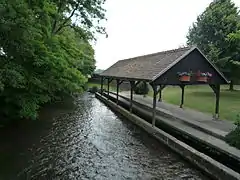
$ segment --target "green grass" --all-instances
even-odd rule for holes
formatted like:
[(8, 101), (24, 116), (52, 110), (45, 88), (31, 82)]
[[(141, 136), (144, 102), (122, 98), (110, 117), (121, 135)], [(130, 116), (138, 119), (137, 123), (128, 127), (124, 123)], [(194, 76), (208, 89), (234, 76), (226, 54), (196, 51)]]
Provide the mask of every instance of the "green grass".
[[(184, 106), (191, 109), (194, 109), (199, 111), (213, 114), (215, 110), (215, 96), (212, 90), (209, 86), (187, 86), (185, 89), (185, 101)], [(239, 113), (240, 113), (240, 91), (228, 91), (228, 86), (222, 86), (221, 90), (220, 99), (220, 118), (234, 121)], [(163, 102), (165, 102), (176, 105), (179, 105), (181, 100), (181, 91), (180, 87), (176, 87), (171, 86), (167, 87), (163, 90), (162, 95)], [(152, 91), (150, 91), (149, 96), (152, 96)], [(239, 86), (235, 88), (240, 89)]]
[[(213, 114), (215, 110), (215, 95), (212, 90), (208, 85), (204, 86), (186, 86), (185, 91), (185, 100), (184, 107), (185, 107), (196, 110), (201, 112)], [(237, 114), (240, 114), (240, 86), (235, 86), (235, 89), (238, 89), (238, 91), (228, 91), (228, 86), (221, 86), (220, 103), (220, 118), (228, 120), (235, 121)], [(179, 105), (181, 100), (181, 91), (180, 87), (170, 86), (168, 86), (163, 90), (162, 95), (163, 102), (165, 102), (176, 105)], [(100, 90), (100, 84), (94, 83), (88, 83), (88, 87), (90, 87), (97, 86)], [(116, 91), (116, 87), (111, 87), (110, 85), (110, 91)], [(153, 95), (153, 91), (149, 91), (149, 96)], [(107, 89), (107, 85), (104, 85), (104, 89)]]

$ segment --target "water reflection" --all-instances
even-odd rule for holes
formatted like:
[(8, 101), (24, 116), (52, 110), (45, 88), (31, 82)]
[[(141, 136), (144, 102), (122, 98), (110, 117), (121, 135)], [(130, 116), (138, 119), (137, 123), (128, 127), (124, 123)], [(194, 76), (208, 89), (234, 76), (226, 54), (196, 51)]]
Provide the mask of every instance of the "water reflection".
[(1, 168), (0, 179), (84, 179), (164, 179), (207, 179), (198, 171), (193, 168), (172, 152), (153, 138), (143, 131), (123, 118), (120, 119), (102, 103), (95, 99), (93, 95), (86, 94), (74, 100), (74, 106), (71, 102), (67, 102), (58, 106), (46, 108), (41, 115), (41, 121), (36, 121), (24, 126), (20, 125), (14, 129), (3, 130), (0, 137), (11, 134), (11, 138), (7, 137), (5, 141), (1, 138)]

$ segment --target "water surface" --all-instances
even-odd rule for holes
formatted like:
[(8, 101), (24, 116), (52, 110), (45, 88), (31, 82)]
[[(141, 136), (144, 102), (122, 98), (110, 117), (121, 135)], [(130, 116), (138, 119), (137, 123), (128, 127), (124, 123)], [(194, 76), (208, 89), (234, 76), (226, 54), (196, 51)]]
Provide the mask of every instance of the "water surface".
[(94, 95), (84, 94), (73, 101), (69, 100), (53, 106), (46, 107), (41, 113), (39, 121), (23, 122), (13, 127), (5, 128), (1, 128), (0, 137), (0, 159), (0, 179), (29, 179), (33, 180), (46, 179), (106, 179), (112, 180), (117, 179), (141, 179), (145, 180), (150, 179), (178, 180), (182, 179), (197, 180), (207, 180), (208, 178), (204, 176), (190, 164), (186, 162), (178, 156), (145, 132), (122, 117), (118, 116), (93, 96)]

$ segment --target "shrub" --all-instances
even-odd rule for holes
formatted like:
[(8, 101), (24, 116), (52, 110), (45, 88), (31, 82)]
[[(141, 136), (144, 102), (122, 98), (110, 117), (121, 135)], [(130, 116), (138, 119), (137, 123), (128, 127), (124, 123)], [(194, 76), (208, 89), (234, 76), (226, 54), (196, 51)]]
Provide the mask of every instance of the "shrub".
[(140, 82), (136, 87), (134, 91), (135, 91), (136, 94), (144, 95), (148, 94), (149, 90), (148, 86), (146, 82)]
[(98, 92), (98, 87), (96, 86), (94, 86), (90, 88), (89, 91), (90, 93), (94, 93)]
[(236, 148), (240, 149), (240, 116), (238, 113), (237, 118), (235, 123), (236, 127), (236, 128), (228, 134), (225, 138), (226, 142), (232, 146), (236, 147)]

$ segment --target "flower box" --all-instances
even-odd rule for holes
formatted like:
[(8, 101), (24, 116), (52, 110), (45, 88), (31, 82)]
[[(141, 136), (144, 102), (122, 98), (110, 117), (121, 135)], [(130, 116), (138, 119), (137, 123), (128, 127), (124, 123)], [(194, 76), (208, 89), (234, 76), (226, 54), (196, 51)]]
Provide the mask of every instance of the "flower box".
[(188, 72), (179, 72), (178, 75), (179, 77), (179, 81), (184, 82), (189, 82), (191, 78), (191, 74)]
[(212, 74), (208, 72), (204, 72), (206, 73), (199, 73), (197, 77), (197, 81), (200, 82), (204, 82), (204, 83), (208, 82), (208, 80), (211, 76), (212, 78)]
[(184, 76), (180, 76), (179, 79), (181, 82), (189, 82), (190, 80), (190, 75), (182, 75)]
[(206, 76), (198, 76), (197, 79), (198, 82), (207, 82), (208, 81), (208, 77)]

